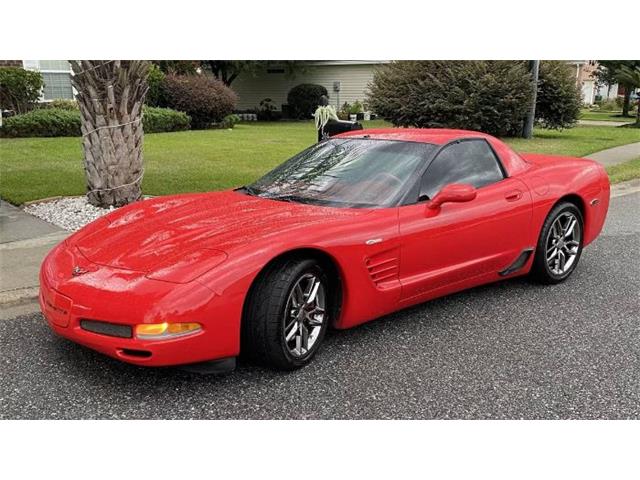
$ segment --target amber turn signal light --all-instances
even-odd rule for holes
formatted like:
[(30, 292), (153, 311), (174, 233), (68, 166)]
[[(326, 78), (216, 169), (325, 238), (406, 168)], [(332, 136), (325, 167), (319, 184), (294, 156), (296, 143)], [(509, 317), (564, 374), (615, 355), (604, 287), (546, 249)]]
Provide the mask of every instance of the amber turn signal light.
[(137, 338), (146, 340), (153, 339), (167, 339), (199, 332), (203, 327), (198, 323), (175, 323), (163, 322), (165, 323), (153, 324), (140, 324), (135, 326), (135, 333)]

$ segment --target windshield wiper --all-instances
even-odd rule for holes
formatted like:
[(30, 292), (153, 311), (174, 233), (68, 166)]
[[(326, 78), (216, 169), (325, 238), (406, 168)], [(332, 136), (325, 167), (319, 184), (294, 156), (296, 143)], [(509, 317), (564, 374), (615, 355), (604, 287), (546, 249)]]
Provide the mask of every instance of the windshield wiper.
[(243, 191), (248, 194), (252, 196), (260, 196), (260, 192), (254, 188), (250, 186), (244, 186), (240, 187), (235, 191)]
[(295, 195), (289, 194), (287, 195), (274, 196), (266, 197), (272, 200), (285, 201), (285, 202), (296, 203), (310, 203), (311, 200), (307, 198)]

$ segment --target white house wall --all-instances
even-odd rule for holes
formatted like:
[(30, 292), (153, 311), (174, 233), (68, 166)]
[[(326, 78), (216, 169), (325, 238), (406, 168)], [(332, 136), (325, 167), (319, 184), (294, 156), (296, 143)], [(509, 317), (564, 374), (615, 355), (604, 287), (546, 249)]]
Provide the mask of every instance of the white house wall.
[[(270, 98), (279, 111), (282, 104), (287, 104), (287, 94), (292, 87), (302, 83), (313, 83), (323, 85), (328, 91), (331, 104), (338, 107), (346, 101), (351, 104), (357, 100), (364, 101), (366, 89), (373, 78), (373, 72), (378, 65), (373, 64), (335, 65), (307, 66), (303, 72), (297, 73), (294, 78), (290, 78), (284, 73), (269, 73), (265, 71), (253, 76), (249, 74), (242, 74), (232, 83), (231, 87), (239, 96), (237, 109), (241, 110), (257, 108), (262, 99)], [(333, 91), (335, 81), (341, 81), (341, 88), (339, 93)]]

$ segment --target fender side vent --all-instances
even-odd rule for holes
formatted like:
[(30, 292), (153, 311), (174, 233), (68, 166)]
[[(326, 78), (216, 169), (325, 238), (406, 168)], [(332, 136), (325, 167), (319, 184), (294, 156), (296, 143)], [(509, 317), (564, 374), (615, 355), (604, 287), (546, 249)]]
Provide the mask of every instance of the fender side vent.
[(528, 248), (523, 250), (513, 263), (505, 269), (499, 272), (499, 275), (506, 276), (519, 270), (526, 264), (534, 250), (533, 248)]
[(366, 259), (365, 264), (371, 279), (375, 285), (379, 287), (383, 286), (385, 282), (396, 280), (399, 272), (399, 264), (397, 255), (395, 250), (390, 250), (375, 255)]

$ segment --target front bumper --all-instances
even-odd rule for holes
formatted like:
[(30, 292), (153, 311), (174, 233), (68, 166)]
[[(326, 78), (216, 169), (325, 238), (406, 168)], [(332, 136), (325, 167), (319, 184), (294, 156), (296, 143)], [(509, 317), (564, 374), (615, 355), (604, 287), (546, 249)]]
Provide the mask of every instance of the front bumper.
[[(160, 366), (181, 365), (237, 356), (239, 352), (239, 322), (242, 302), (229, 301), (197, 283), (179, 285), (145, 278), (143, 273), (119, 270), (90, 263), (78, 252), (62, 244), (52, 251), (43, 263), (40, 273), (40, 307), (51, 329), (58, 335), (114, 358), (133, 364), (144, 366)], [(129, 325), (133, 331), (135, 325), (143, 323), (180, 322), (199, 322), (203, 329), (191, 335), (161, 340), (141, 340), (134, 337), (124, 338), (86, 330), (81, 327), (81, 320), (104, 322), (118, 326)], [(87, 273), (74, 277), (71, 273), (75, 265), (80, 265)]]

